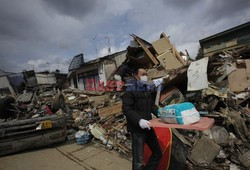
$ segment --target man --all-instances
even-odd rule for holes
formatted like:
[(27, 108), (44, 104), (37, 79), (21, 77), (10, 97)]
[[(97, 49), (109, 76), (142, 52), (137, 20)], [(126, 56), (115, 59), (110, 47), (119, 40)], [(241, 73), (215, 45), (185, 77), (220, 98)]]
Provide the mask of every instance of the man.
[[(161, 159), (162, 154), (157, 138), (153, 129), (149, 127), (150, 122), (148, 120), (152, 119), (151, 113), (157, 115), (157, 108), (154, 104), (154, 101), (152, 97), (152, 93), (148, 89), (145, 83), (147, 81), (146, 70), (142, 68), (138, 68), (135, 73), (135, 82), (137, 82), (132, 84), (132, 86), (136, 84), (136, 88), (134, 87), (129, 87), (131, 84), (129, 84), (123, 97), (123, 104), (122, 108), (127, 120), (127, 129), (131, 132), (132, 140), (132, 150), (133, 158), (132, 169), (135, 170), (149, 169), (152, 170), (156, 169)], [(149, 160), (145, 166), (143, 164), (144, 146), (145, 142), (148, 145), (152, 152), (152, 154)]]

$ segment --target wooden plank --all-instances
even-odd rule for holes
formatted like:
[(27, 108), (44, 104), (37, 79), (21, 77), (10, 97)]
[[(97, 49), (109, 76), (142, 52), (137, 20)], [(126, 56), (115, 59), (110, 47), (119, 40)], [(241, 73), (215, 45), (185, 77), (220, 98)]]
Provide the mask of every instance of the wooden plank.
[(228, 75), (228, 86), (230, 90), (234, 92), (238, 92), (249, 91), (248, 88), (250, 86), (250, 82), (248, 80), (247, 70), (244, 68), (239, 68), (237, 69)]
[(164, 122), (160, 119), (155, 119), (148, 121), (150, 122), (150, 126), (153, 127), (171, 128), (187, 129), (200, 130), (207, 130), (211, 128), (214, 123), (214, 119), (205, 117), (201, 117), (200, 121), (196, 123), (189, 125), (172, 124), (169, 124)]
[(122, 112), (122, 102), (118, 104), (116, 104), (116, 105), (103, 108), (99, 109), (98, 110), (99, 117), (101, 117), (101, 118), (116, 114)]
[(159, 106), (159, 104), (161, 93), (161, 86), (163, 85), (159, 85), (157, 89), (157, 92), (155, 101), (155, 105), (158, 106)]
[(159, 62), (148, 49), (141, 39), (138, 37), (134, 35), (132, 35), (133, 37), (140, 45), (149, 57), (156, 66), (157, 64), (158, 66)]

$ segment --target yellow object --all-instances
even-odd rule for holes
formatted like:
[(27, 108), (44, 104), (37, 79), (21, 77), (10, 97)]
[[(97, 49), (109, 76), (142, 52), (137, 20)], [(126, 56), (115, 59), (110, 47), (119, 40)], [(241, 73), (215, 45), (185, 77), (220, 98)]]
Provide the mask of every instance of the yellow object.
[(47, 129), (52, 128), (52, 121), (50, 120), (44, 120), (46, 121), (42, 121), (36, 129), (36, 130)]

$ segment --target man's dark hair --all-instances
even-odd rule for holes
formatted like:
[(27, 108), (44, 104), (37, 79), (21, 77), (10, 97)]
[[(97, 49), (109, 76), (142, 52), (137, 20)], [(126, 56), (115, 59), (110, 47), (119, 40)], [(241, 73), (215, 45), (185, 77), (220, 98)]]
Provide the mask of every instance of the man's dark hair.
[(143, 67), (137, 67), (136, 69), (135, 67), (134, 74), (138, 74), (139, 69), (147, 69)]

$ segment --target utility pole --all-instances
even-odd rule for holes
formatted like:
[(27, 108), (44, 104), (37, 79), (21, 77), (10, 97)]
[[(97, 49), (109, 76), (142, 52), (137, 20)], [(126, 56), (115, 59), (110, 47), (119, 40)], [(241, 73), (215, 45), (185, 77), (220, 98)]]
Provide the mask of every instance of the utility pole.
[(108, 54), (112, 53), (111, 52), (110, 41), (110, 37), (109, 36), (105, 36), (105, 37), (108, 41)]
[[(97, 44), (95, 44), (96, 46), (96, 58), (98, 58), (98, 51)], [(95, 38), (94, 36), (92, 40), (95, 41), (97, 37), (97, 33), (95, 36)]]
[(96, 47), (96, 58), (98, 58), (98, 49)]

